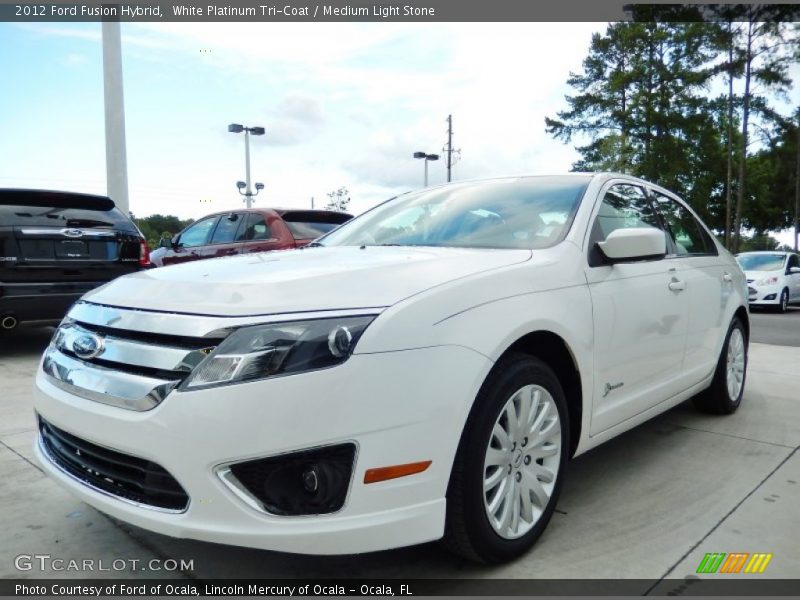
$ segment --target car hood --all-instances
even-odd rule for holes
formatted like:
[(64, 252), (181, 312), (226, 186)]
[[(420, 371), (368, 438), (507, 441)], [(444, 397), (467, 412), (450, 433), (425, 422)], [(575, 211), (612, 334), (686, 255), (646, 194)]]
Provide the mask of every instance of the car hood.
[(386, 307), (428, 289), (460, 278), (526, 261), (531, 257), (531, 250), (496, 250), (419, 247), (317, 247), (286, 251), (278, 251), (200, 261), (144, 271), (117, 279), (87, 294), (83, 299), (111, 306), (182, 313), (227, 316), (242, 316), (326, 310)]

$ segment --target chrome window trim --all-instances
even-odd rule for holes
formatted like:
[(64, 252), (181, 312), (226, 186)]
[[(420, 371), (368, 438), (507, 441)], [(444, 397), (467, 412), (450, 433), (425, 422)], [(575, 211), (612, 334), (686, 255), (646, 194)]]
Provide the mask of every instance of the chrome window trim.
[(59, 472), (79, 484), (101, 495), (124, 503), (138, 508), (145, 509), (168, 514), (182, 514), (188, 511), (191, 501), (191, 497), (187, 494), (188, 500), (186, 506), (181, 509), (170, 509), (147, 504), (134, 501), (124, 497), (113, 494), (94, 485), (80, 478), (66, 470), (57, 462), (45, 445), (41, 433), (37, 433), (37, 444), (38, 448), (49, 464)]
[(45, 353), (42, 363), (42, 371), (53, 385), (76, 396), (101, 403), (139, 412), (154, 409), (181, 381), (162, 380), (124, 372), (83, 362), (65, 355), (51, 346)]

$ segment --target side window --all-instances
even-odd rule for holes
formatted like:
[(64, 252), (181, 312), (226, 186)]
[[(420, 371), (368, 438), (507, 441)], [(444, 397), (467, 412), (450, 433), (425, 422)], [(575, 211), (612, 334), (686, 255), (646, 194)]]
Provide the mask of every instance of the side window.
[(181, 234), (180, 239), (180, 244), (184, 247), (189, 247), (200, 246), (206, 244), (210, 234), (218, 218), (219, 217), (216, 216), (203, 219), (192, 225)]
[(796, 267), (800, 267), (800, 256), (796, 255), (797, 254), (792, 254), (789, 258), (787, 269), (788, 271), (788, 268)]
[(244, 242), (251, 241), (267, 240), (273, 237), (270, 229), (263, 216), (257, 213), (248, 213), (244, 225), (240, 229), (236, 240)]
[(638, 186), (627, 184), (617, 184), (610, 187), (605, 193), (591, 231), (589, 260), (590, 266), (597, 266), (605, 263), (595, 243), (604, 241), (611, 232), (623, 228), (643, 228), (650, 227), (662, 229), (661, 225), (652, 204), (645, 194), (643, 189)]
[(236, 233), (242, 219), (240, 214), (234, 213), (221, 217), (217, 226), (213, 233), (210, 244), (219, 244), (230, 243), (234, 241), (236, 237)]
[(685, 207), (675, 200), (657, 192), (653, 192), (659, 210), (668, 228), (675, 246), (675, 254), (680, 256), (691, 255), (716, 254), (716, 248), (713, 242), (697, 220)]

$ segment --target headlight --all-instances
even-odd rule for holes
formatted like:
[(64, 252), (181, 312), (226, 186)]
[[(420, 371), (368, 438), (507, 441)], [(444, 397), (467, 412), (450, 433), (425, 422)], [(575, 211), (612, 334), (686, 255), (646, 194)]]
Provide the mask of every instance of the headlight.
[(756, 284), (760, 286), (777, 284), (779, 278), (776, 276), (771, 276), (762, 279), (756, 282)]
[(351, 354), (358, 340), (375, 316), (360, 316), (265, 324), (241, 328), (233, 332), (205, 359), (194, 370), (182, 385), (182, 389), (191, 389), (256, 380), (278, 375), (296, 373), (330, 367), (344, 362)]

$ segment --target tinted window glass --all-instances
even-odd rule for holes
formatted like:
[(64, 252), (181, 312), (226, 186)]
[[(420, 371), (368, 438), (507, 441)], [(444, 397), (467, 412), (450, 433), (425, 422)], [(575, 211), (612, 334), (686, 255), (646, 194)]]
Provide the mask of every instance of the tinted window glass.
[(21, 205), (0, 205), (0, 225), (7, 226), (31, 227), (108, 228), (133, 232), (137, 231), (132, 221), (117, 208), (112, 208), (108, 210), (95, 210), (76, 208), (48, 207)]
[(212, 236), (210, 244), (217, 244), (230, 243), (235, 240), (237, 230), (242, 220), (239, 214), (234, 213), (229, 215), (223, 215), (220, 219)]
[(592, 227), (590, 241), (589, 262), (591, 267), (606, 264), (604, 257), (595, 244), (604, 241), (610, 233), (618, 229), (633, 228), (651, 228), (663, 229), (652, 204), (645, 194), (644, 190), (638, 186), (627, 184), (615, 184), (608, 189), (604, 196)]
[(280, 215), (295, 239), (311, 239), (316, 238), (331, 231), (340, 225), (352, 219), (351, 215), (344, 213), (316, 211), (287, 211)]
[(286, 224), (294, 238), (304, 239), (315, 238), (331, 231), (340, 225), (337, 223), (311, 222), (291, 221), (286, 221)]
[(263, 216), (257, 213), (248, 213), (245, 218), (245, 223), (240, 229), (237, 237), (237, 241), (248, 241), (267, 240), (272, 238), (272, 233)]
[(204, 219), (192, 225), (181, 234), (179, 242), (183, 247), (192, 247), (206, 244), (212, 229), (218, 218), (217, 216)]
[(611, 232), (618, 229), (652, 227), (662, 229), (652, 205), (645, 195), (643, 190), (637, 186), (622, 184), (611, 186), (605, 195), (596, 218), (592, 234), (592, 242), (604, 241)]
[(567, 177), (529, 177), (450, 185), (401, 196), (387, 202), (342, 226), (322, 240), (323, 245), (409, 245), (489, 248), (546, 248), (560, 242), (566, 235), (590, 177), (571, 176)]
[(675, 245), (675, 253), (679, 255), (716, 254), (715, 246), (694, 216), (683, 206), (675, 200), (659, 193), (653, 192), (659, 211), (664, 219)]
[(797, 255), (792, 254), (794, 255), (790, 255), (788, 266), (789, 268), (796, 267), (800, 267), (800, 257)]

